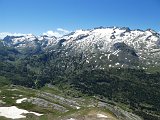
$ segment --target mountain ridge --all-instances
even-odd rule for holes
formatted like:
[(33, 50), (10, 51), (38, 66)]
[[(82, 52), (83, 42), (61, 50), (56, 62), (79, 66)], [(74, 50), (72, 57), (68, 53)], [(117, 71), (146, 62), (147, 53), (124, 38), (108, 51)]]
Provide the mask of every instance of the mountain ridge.
[[(50, 37), (46, 35), (42, 36), (35, 36), (31, 34), (29, 34), (25, 36), (7, 36), (2, 40), (4, 45), (7, 46), (16, 48), (19, 52), (21, 52), (25, 54), (35, 54), (43, 52), (59, 51), (60, 50), (66, 51), (65, 56), (69, 55), (67, 54), (74, 55), (83, 53), (85, 57), (86, 56), (91, 56), (88, 54), (91, 54), (100, 53), (104, 55), (99, 56), (100, 59), (104, 57), (107, 57), (108, 61), (114, 61), (109, 59), (113, 56), (115, 60), (121, 58), (121, 60), (114, 63), (115, 64), (121, 64), (121, 65), (121, 67), (124, 66), (131, 66), (128, 64), (122, 64), (120, 63), (129, 63), (133, 61), (134, 62), (130, 64), (134, 64), (136, 62), (145, 63), (145, 65), (153, 66), (153, 67), (160, 63), (159, 59), (160, 55), (160, 34), (151, 29), (148, 29), (144, 31), (139, 29), (131, 30), (130, 28), (126, 27), (99, 27), (97, 28), (86, 30), (77, 30), (68, 34), (58, 38), (54, 36)], [(120, 47), (118, 48), (114, 49), (116, 44), (122, 44), (118, 46)], [(131, 65), (137, 68), (141, 66), (139, 65)], [(88, 62), (90, 58), (86, 58), (86, 62)], [(131, 53), (127, 53), (127, 51), (132, 51), (132, 55)], [(112, 65), (108, 64), (108, 66), (115, 66), (117, 65)], [(143, 66), (144, 69), (148, 69), (146, 68)], [(124, 55), (122, 54), (125, 53)]]

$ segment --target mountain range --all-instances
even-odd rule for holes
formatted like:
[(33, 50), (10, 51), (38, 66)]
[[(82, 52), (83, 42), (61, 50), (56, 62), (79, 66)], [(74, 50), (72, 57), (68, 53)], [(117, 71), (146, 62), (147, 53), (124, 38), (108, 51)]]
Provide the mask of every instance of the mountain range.
[[(39, 36), (28, 34), (21, 36), (7, 36), (0, 41), (0, 86), (11, 85), (19, 85), (35, 89), (42, 89), (46, 84), (50, 84), (70, 95), (74, 96), (76, 98), (82, 97), (83, 95), (87, 96), (91, 96), (101, 101), (114, 105), (116, 105), (115, 103), (121, 104), (123, 108), (131, 110), (135, 114), (140, 116), (146, 120), (159, 120), (160, 118), (160, 70), (159, 68), (160, 64), (160, 34), (150, 29), (144, 31), (139, 29), (133, 30), (126, 27), (99, 27), (94, 29), (82, 30), (77, 30), (61, 37), (49, 36), (45, 35)], [(121, 120), (128, 120), (127, 118)]]
[[(126, 67), (128, 66), (138, 68), (143, 67), (143, 69), (147, 69), (146, 65), (147, 66), (155, 67), (160, 64), (159, 58), (160, 56), (160, 34), (150, 29), (148, 29), (145, 31), (137, 29), (138, 30), (131, 30), (125, 27), (110, 27), (106, 28), (102, 27), (86, 30), (78, 30), (67, 35), (57, 38), (54, 36), (50, 37), (46, 35), (42, 36), (36, 36), (29, 34), (22, 36), (6, 36), (2, 41), (4, 46), (10, 47), (14, 48), (23, 54), (35, 54), (44, 52), (59, 51), (63, 51), (63, 56), (71, 56), (83, 54), (82, 55), (83, 58), (89, 65), (90, 61), (94, 61), (97, 68), (103, 69), (107, 67)], [(101, 66), (97, 63), (98, 61), (105, 64), (105, 66)]]

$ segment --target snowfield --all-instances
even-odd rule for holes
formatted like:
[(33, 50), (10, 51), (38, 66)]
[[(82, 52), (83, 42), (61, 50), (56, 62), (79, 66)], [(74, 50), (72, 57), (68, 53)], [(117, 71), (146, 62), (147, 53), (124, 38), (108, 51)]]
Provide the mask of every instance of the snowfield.
[(37, 116), (40, 116), (44, 114), (40, 114), (35, 112), (30, 112), (26, 110), (17, 108), (16, 106), (12, 106), (10, 107), (0, 107), (0, 116), (5, 116), (3, 117), (14, 119), (26, 118), (25, 114), (31, 113)]
[(23, 98), (21, 99), (17, 99), (16, 102), (18, 104), (22, 103), (23, 101), (27, 100), (27, 98)]

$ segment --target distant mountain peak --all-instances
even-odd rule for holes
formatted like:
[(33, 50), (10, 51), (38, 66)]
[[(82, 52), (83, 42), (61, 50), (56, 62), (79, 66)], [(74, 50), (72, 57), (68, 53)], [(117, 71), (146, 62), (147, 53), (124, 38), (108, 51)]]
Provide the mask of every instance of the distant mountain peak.
[[(83, 29), (75, 31), (61, 37), (57, 38), (54, 36), (50, 36), (44, 35), (40, 36), (36, 36), (32, 34), (28, 34), (21, 36), (6, 36), (3, 40), (4, 45), (11, 46), (12, 46), (21, 51), (31, 49), (36, 49), (44, 51), (59, 51), (59, 49), (61, 49), (70, 50), (65, 54), (69, 54), (69, 53), (73, 55), (78, 53), (78, 54), (83, 52), (85, 54), (91, 53), (91, 54), (95, 53), (100, 52), (104, 54), (109, 57), (106, 59), (110, 60), (111, 56), (115, 56), (119, 57), (115, 59), (121, 59), (121, 62), (124, 61), (134, 59), (137, 57), (141, 60), (146, 62), (148, 64), (154, 64), (158, 60), (160, 53), (157, 51), (160, 51), (160, 45), (159, 47), (160, 39), (160, 35), (153, 30), (152, 29), (148, 29), (144, 31), (139, 29), (131, 30), (130, 28), (126, 27), (101, 27), (103, 26), (95, 28), (84, 30)], [(114, 45), (119, 45), (120, 49), (112, 49)], [(118, 56), (126, 56), (124, 57), (120, 57)], [(123, 60), (123, 58), (126, 58), (126, 60)], [(128, 56), (129, 58), (126, 57)], [(155, 60), (150, 60), (153, 59)]]

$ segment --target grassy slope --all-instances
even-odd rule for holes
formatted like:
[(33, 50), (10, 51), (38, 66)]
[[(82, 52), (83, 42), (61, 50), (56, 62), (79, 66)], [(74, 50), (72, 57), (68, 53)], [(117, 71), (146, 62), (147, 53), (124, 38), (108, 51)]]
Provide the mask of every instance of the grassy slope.
[[(69, 118), (73, 117), (79, 119), (83, 118), (84, 116), (90, 118), (91, 118), (97, 114), (98, 113), (102, 113), (109, 116), (115, 120), (116, 120), (116, 118), (113, 113), (109, 111), (106, 109), (104, 109), (96, 107), (81, 107), (81, 109), (77, 110), (78, 109), (73, 109), (68, 106), (67, 109), (69, 109), (69, 112), (64, 113), (60, 113), (56, 111), (52, 110), (50, 110), (47, 108), (42, 108), (32, 104), (25, 102), (24, 102), (21, 104), (16, 104), (16, 100), (21, 98), (28, 97), (26, 98), (34, 97), (38, 97), (37, 94), (37, 93), (42, 92), (46, 92), (62, 96), (66, 96), (65, 93), (63, 93), (56, 88), (52, 88), (44, 87), (40, 90), (36, 90), (25, 88), (26, 87), (16, 86), (12, 87), (8, 86), (5, 86), (0, 88), (1, 92), (0, 93), (0, 99), (4, 102), (6, 102), (6, 104), (1, 104), (1, 106), (13, 106), (13, 105), (23, 109), (34, 111), (39, 113), (43, 113), (44, 115), (40, 117), (30, 114), (28, 114), (26, 120), (57, 120)], [(86, 104), (96, 102), (92, 99), (94, 98), (84, 97), (83, 100), (83, 106)], [(0, 118), (2, 120), (8, 120), (7, 118), (1, 117)], [(80, 100), (76, 99), (78, 100), (76, 101), (80, 103)], [(69, 98), (71, 98), (71, 96), (66, 97)], [(23, 95), (24, 96), (19, 96), (19, 95)], [(3, 98), (4, 97), (6, 98)]]

